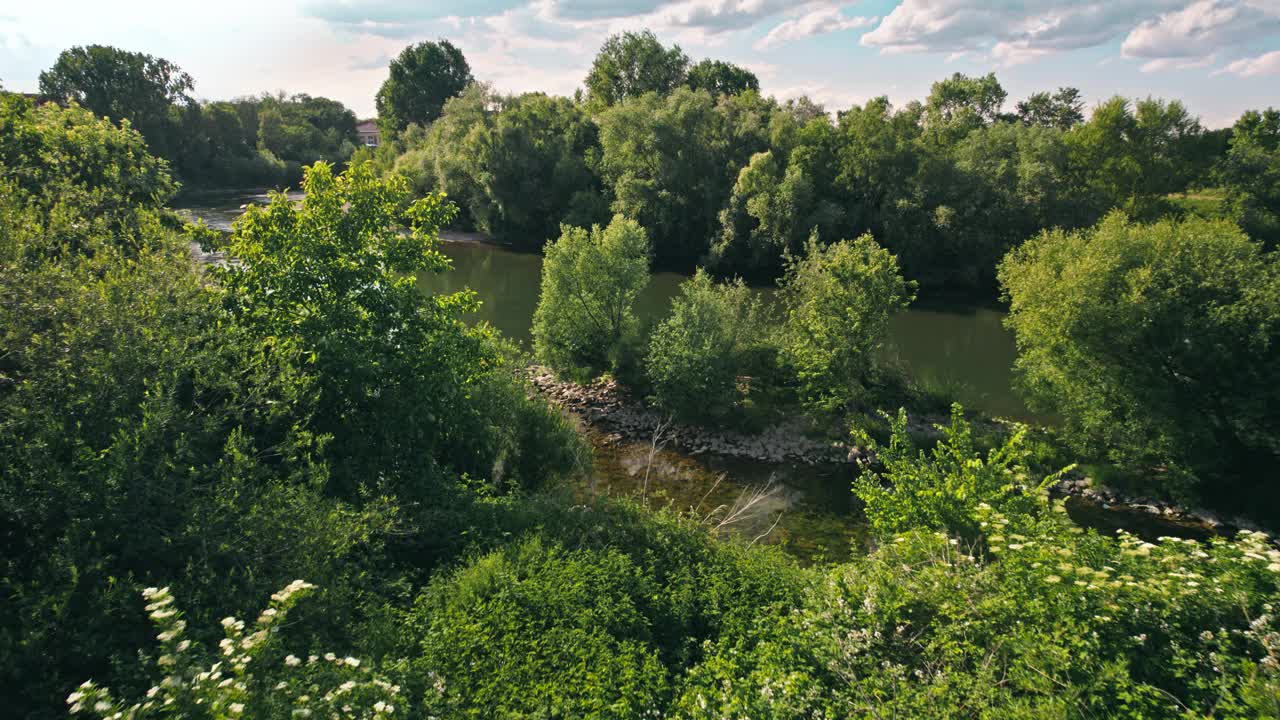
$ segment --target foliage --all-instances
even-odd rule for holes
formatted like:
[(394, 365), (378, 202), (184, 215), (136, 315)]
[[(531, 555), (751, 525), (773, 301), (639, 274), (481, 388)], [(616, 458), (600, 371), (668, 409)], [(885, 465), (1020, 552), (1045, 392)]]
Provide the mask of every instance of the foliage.
[(394, 502), (370, 496), (362, 510), (317, 494), (329, 476), (322, 458), (327, 441), (313, 426), (317, 387), (300, 371), (298, 353), (283, 341), (260, 339), (227, 321), (217, 292), (201, 283), (183, 243), (127, 261), (107, 252), (70, 267), (55, 265), (25, 272), (6, 267), (0, 277), (0, 358), (0, 527), (0, 591), (9, 599), (0, 610), (0, 691), (11, 712), (37, 718), (86, 675), (137, 689), (129, 662), (149, 632), (132, 611), (135, 585), (171, 582), (190, 600), (199, 623), (214, 623), (217, 609), (239, 609), (298, 574), (322, 580), (343, 603), (377, 585), (358, 571), (397, 515)]
[(600, 183), (592, 168), (592, 159), (599, 154), (598, 129), (580, 107), (565, 99), (532, 93), (509, 100), (490, 123), (478, 124), (476, 130), (467, 134), (460, 150), (479, 195), (471, 205), (477, 229), (492, 236), (521, 246), (539, 248), (555, 235), (560, 223), (586, 227), (607, 217), (607, 206)]
[(613, 211), (634, 218), (650, 232), (656, 256), (670, 262), (689, 263), (697, 260), (705, 251), (716, 224), (717, 215), (731, 184), (726, 172), (729, 162), (730, 138), (725, 117), (709, 93), (681, 87), (665, 98), (653, 93), (619, 103), (599, 116), (602, 151), (601, 171), (613, 195)]
[(1016, 109), (1019, 120), (1025, 124), (1050, 127), (1062, 130), (1068, 130), (1084, 121), (1084, 102), (1078, 89), (1073, 87), (1061, 87), (1055, 93), (1043, 92), (1034, 93), (1025, 100), (1017, 103)]
[(220, 659), (210, 665), (186, 635), (186, 622), (174, 603), (170, 588), (147, 587), (142, 593), (151, 620), (159, 631), (162, 653), (155, 661), (162, 677), (147, 691), (145, 700), (128, 704), (116, 700), (109, 691), (88, 680), (66, 698), (72, 715), (87, 714), (106, 720), (132, 720), (151, 717), (213, 718), (230, 717), (312, 717), (389, 718), (405, 706), (399, 687), (372, 675), (368, 663), (353, 657), (338, 658), (334, 653), (311, 654), (305, 663), (297, 655), (283, 653), (279, 634), (293, 606), (316, 586), (297, 579), (271, 597), (271, 601), (247, 633), (244, 621), (229, 615), (220, 622), (226, 636), (220, 642)]
[(109, 46), (91, 45), (70, 48), (60, 53), (53, 66), (39, 75), (40, 94), (50, 98), (73, 101), (100, 116), (105, 116), (116, 122), (127, 119), (145, 136), (154, 154), (170, 157), (174, 142), (169, 121), (171, 106), (191, 104), (194, 85), (192, 77), (170, 61), (142, 53), (129, 52)]
[(705, 90), (713, 96), (737, 96), (749, 91), (759, 92), (759, 80), (751, 71), (733, 64), (717, 60), (705, 59), (688, 68), (685, 83), (694, 90)]
[(84, 256), (106, 247), (135, 255), (159, 229), (158, 212), (177, 190), (164, 162), (148, 154), (142, 137), (127, 126), (119, 127), (75, 105), (65, 108), (48, 103), (37, 108), (20, 96), (4, 95), (0, 97), (0, 182), (9, 219), (0, 228), (0, 263), (31, 264), (51, 259)]
[(650, 30), (627, 32), (610, 36), (601, 47), (584, 82), (591, 102), (598, 108), (610, 106), (631, 98), (637, 98), (649, 93), (668, 94), (685, 81), (689, 59), (678, 46), (664, 47)]
[(984, 531), (983, 517), (990, 509), (1021, 523), (1034, 522), (1047, 507), (1047, 488), (1059, 479), (1057, 474), (1037, 480), (1031, 479), (1032, 452), (1026, 441), (1026, 428), (1020, 428), (982, 458), (971, 426), (959, 405), (952, 405), (950, 425), (939, 428), (943, 435), (928, 453), (917, 449), (908, 431), (907, 413), (902, 409), (891, 422), (891, 441), (883, 447), (864, 436), (857, 437), (884, 471), (867, 470), (855, 481), (854, 492), (865, 505), (865, 514), (877, 536), (889, 537), (916, 529), (943, 531), (968, 543), (974, 543)]
[(1273, 249), (1280, 245), (1280, 111), (1272, 108), (1264, 112), (1248, 111), (1234, 125), (1228, 150), (1217, 169), (1217, 175), (1227, 192), (1225, 207), (1228, 216), (1239, 224), (1250, 237)]
[(889, 319), (895, 312), (908, 306), (914, 296), (914, 284), (902, 279), (896, 258), (866, 234), (854, 241), (842, 241), (822, 248), (812, 239), (803, 258), (792, 260), (782, 284), (782, 298), (786, 313), (782, 330), (781, 351), (783, 360), (795, 374), (803, 402), (815, 410), (845, 410), (869, 399), (869, 392), (876, 383), (878, 351), (884, 341)]
[(646, 231), (638, 223), (618, 215), (604, 228), (593, 226), (590, 230), (564, 226), (560, 238), (547, 244), (542, 270), (541, 291), (533, 322), (534, 349), (539, 360), (558, 372), (578, 375), (622, 368), (628, 361), (639, 328), (633, 309), (637, 295), (649, 282), (649, 243)]
[(743, 283), (717, 284), (700, 268), (694, 277), (684, 282), (672, 305), (671, 313), (651, 334), (645, 368), (659, 406), (686, 420), (713, 420), (723, 418), (733, 410), (740, 396), (737, 378), (761, 362), (759, 356), (767, 350), (761, 330), (764, 318), (758, 297)]
[[(459, 95), (446, 101), (441, 116), (427, 128), (412, 124), (394, 142), (384, 143), (383, 148), (403, 146), (403, 153), (389, 160), (383, 174), (393, 173), (406, 177), (410, 182), (416, 195), (439, 193), (447, 195), (458, 206), (460, 225), (474, 228), (478, 216), (499, 213), (487, 206), (489, 199), (480, 185), (475, 158), (470, 154), (471, 138), (490, 135), (496, 109), (503, 104), (503, 99), (495, 94), (489, 86), (473, 82)], [(512, 182), (509, 178), (489, 178), (494, 183)]]
[(743, 717), (764, 718), (885, 716), (890, 717), (1275, 717), (1280, 711), (1280, 647), (1275, 618), (1280, 556), (1261, 536), (1248, 534), (1237, 542), (1218, 539), (1207, 545), (1167, 538), (1155, 545), (1124, 534), (1114, 540), (1078, 530), (1054, 513), (1033, 530), (1004, 534), (1004, 516), (990, 512), (987, 558), (941, 533), (911, 532), (881, 546), (866, 558), (832, 568), (795, 610), (764, 619), (747, 637), (718, 643), (692, 671), (676, 705), (678, 715), (693, 718)]
[(1280, 281), (1275, 260), (1228, 222), (1193, 219), (1142, 225), (1116, 213), (1089, 231), (1044, 233), (1010, 255), (1001, 265), (1000, 277), (1010, 302), (1009, 326), (1015, 333), (1019, 350), (1017, 370), (1035, 406), (1061, 414), (1067, 434), (1086, 457), (1104, 456), (1139, 473), (1158, 472), (1165, 493), (1175, 492), (1183, 474), (1202, 480), (1205, 492), (1221, 493), (1209, 483), (1251, 482), (1275, 463), (1280, 437), (1275, 414), (1280, 345)]
[(406, 47), (390, 64), (389, 75), (377, 92), (376, 101), (380, 127), (385, 135), (393, 136), (412, 123), (425, 126), (439, 117), (447, 100), (457, 95), (473, 82), (470, 67), (460, 49), (444, 38), (435, 42), (427, 41)]
[(419, 644), (398, 649), (414, 658), (415, 675), (437, 672), (444, 685), (445, 717), (640, 717), (662, 714), (683, 671), (695, 662), (706, 642), (746, 632), (761, 614), (793, 604), (812, 575), (774, 553), (717, 540), (688, 521), (632, 505), (604, 504), (542, 514), (539, 532), (473, 559), (455, 572), (438, 576), (402, 623)]
[(261, 336), (288, 340), (307, 356), (306, 372), (319, 387), (317, 429), (334, 439), (327, 449), (332, 468), (331, 489), (351, 499), (375, 488), (408, 498), (429, 496), (442, 480), (458, 475), (493, 479), (516, 449), (505, 443), (486, 444), (482, 439), (503, 437), (489, 428), (506, 420), (487, 415), (498, 406), (482, 407), (471, 399), (476, 388), (488, 382), (512, 382), (512, 370), (482, 331), (466, 329), (461, 315), (476, 304), (470, 293), (431, 297), (418, 291), (416, 273), (445, 271), (449, 263), (436, 247), (436, 231), (454, 212), (438, 194), (410, 202), (408, 183), (402, 177), (378, 181), (367, 166), (358, 166), (336, 178), (324, 163), (309, 167), (303, 186), (305, 198), (297, 205), (280, 193), (266, 207), (251, 207), (237, 223), (225, 247), (239, 261), (213, 273), (226, 291), (226, 304), (236, 320)]

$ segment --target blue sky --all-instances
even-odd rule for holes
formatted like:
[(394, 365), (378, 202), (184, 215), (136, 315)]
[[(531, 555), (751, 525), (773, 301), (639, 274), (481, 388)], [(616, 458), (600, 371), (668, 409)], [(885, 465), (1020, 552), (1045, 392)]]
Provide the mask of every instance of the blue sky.
[(678, 43), (693, 58), (714, 57), (739, 63), (757, 71), (764, 91), (782, 98), (808, 94), (834, 111), (882, 94), (899, 104), (926, 96), (931, 82), (954, 72), (997, 73), (1013, 101), (1035, 91), (1073, 84), (1092, 102), (1112, 96), (1180, 98), (1211, 127), (1229, 124), (1245, 109), (1280, 105), (1280, 0), (726, 0), (273, 0), (78, 2), (59, 0), (19, 3), (0, 4), (0, 80), (7, 89), (29, 91), (63, 47), (97, 42), (160, 55), (177, 63), (196, 77), (198, 96), (209, 100), (278, 89), (329, 96), (343, 101), (363, 116), (373, 113), (373, 96), (386, 73), (386, 62), (408, 43), (445, 36), (463, 48), (477, 77), (504, 91), (542, 90), (567, 95), (578, 87), (599, 44), (612, 32), (649, 27), (667, 43)]

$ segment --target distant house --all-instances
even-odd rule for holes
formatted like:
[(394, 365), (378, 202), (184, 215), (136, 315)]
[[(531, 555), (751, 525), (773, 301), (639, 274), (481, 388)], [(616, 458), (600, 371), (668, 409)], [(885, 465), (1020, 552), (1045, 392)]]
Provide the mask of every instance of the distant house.
[(363, 146), (372, 148), (380, 146), (380, 132), (376, 123), (374, 120), (366, 120), (358, 123), (356, 128), (359, 141)]

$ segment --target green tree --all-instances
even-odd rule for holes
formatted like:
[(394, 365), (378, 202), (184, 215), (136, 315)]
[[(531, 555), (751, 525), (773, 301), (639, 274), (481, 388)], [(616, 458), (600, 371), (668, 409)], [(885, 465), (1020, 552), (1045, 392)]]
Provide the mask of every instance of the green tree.
[[(445, 193), (458, 207), (461, 214), (457, 222), (464, 227), (474, 228), (478, 217), (490, 212), (488, 199), (478, 180), (479, 171), (475, 158), (469, 152), (471, 138), (488, 136), (498, 109), (506, 102), (488, 86), (480, 83), (472, 83), (461, 94), (446, 101), (441, 116), (427, 128), (411, 124), (394, 143), (404, 149), (390, 164), (392, 173), (408, 178), (416, 194)], [(491, 178), (493, 182), (512, 182), (508, 179)]]
[(488, 333), (466, 327), (462, 314), (476, 305), (472, 294), (426, 295), (417, 288), (416, 273), (445, 271), (449, 261), (438, 251), (436, 233), (455, 211), (435, 193), (412, 202), (404, 178), (376, 179), (368, 166), (356, 166), (337, 178), (323, 163), (309, 167), (302, 187), (307, 197), (299, 204), (278, 193), (267, 206), (248, 208), (224, 248), (240, 261), (215, 272), (234, 318), (263, 337), (287, 340), (307, 354), (306, 371), (320, 389), (314, 432), (335, 438), (325, 448), (331, 467), (330, 490), (350, 499), (375, 490), (408, 499), (436, 496), (462, 475), (498, 483), (504, 467), (518, 464), (525, 437), (500, 432), (506, 420), (494, 422), (494, 417), (521, 411), (525, 406), (510, 397), (522, 392)]
[(1073, 87), (1061, 87), (1056, 93), (1042, 92), (1034, 93), (1025, 100), (1017, 103), (1016, 110), (1018, 119), (1025, 124), (1056, 128), (1060, 130), (1068, 130), (1084, 121), (1084, 102), (1078, 89)]
[(738, 378), (752, 367), (765, 343), (764, 320), (758, 297), (740, 280), (725, 284), (716, 283), (700, 268), (692, 278), (683, 283), (673, 303), (670, 315), (657, 326), (649, 341), (646, 370), (659, 406), (684, 420), (701, 421), (723, 418), (731, 412), (739, 399)]
[(782, 330), (781, 350), (783, 359), (795, 373), (803, 402), (816, 410), (841, 411), (871, 400), (878, 378), (877, 354), (884, 343), (890, 317), (908, 306), (914, 296), (914, 284), (903, 280), (896, 258), (867, 234), (853, 241), (841, 241), (822, 248), (811, 239), (803, 258), (791, 260), (782, 284), (782, 299), (786, 314)]
[(636, 98), (651, 92), (664, 96), (685, 82), (689, 59), (678, 46), (664, 47), (651, 31), (645, 30), (641, 32), (627, 32), (610, 36), (600, 49), (584, 82), (591, 102), (599, 108), (610, 106), (630, 98)]
[(971, 129), (995, 122), (1007, 97), (1007, 93), (1000, 84), (993, 73), (980, 77), (971, 77), (956, 72), (950, 77), (934, 83), (925, 104), (925, 120), (929, 127), (950, 140), (962, 137)]
[(128, 127), (118, 126), (76, 105), (65, 108), (50, 103), (35, 108), (29, 100), (15, 95), (0, 96), (0, 183), (7, 185), (4, 193), (12, 215), (7, 227), (0, 227), (0, 261), (26, 265), (52, 259), (72, 259), (109, 247), (131, 256), (153, 241), (160, 211), (177, 190), (165, 162), (148, 153), (143, 136)]
[(1116, 213), (1092, 229), (1076, 232), (1048, 231), (1013, 252), (1001, 265), (1000, 278), (1011, 307), (1008, 324), (1017, 337), (1020, 381), (1035, 407), (1061, 415), (1067, 434), (1086, 457), (1106, 457), (1139, 474), (1156, 473), (1155, 490), (1170, 494), (1180, 490), (1179, 480), (1188, 476), (1201, 480), (1203, 496), (1256, 487), (1280, 451), (1280, 427), (1273, 409), (1280, 400), (1280, 279), (1275, 260), (1229, 222), (1193, 219), (1142, 225)]
[(427, 41), (406, 47), (390, 64), (388, 78), (381, 86), (376, 97), (379, 124), (385, 134), (394, 135), (413, 123), (426, 126), (440, 116), (446, 101), (462, 92), (473, 80), (470, 68), (461, 50), (444, 38), (435, 42)]
[(468, 134), (460, 152), (467, 158), (472, 178), (482, 195), (471, 204), (477, 229), (520, 246), (539, 248), (556, 235), (560, 222), (584, 227), (606, 218), (608, 211), (600, 180), (591, 167), (591, 161), (599, 155), (598, 129), (581, 107), (564, 98), (554, 98), (535, 92), (509, 100), (490, 123), (480, 124), (477, 131)]
[(649, 244), (647, 234), (640, 225), (619, 215), (605, 229), (595, 225), (590, 230), (565, 226), (559, 239), (547, 244), (544, 254), (540, 297), (533, 321), (534, 348), (539, 360), (556, 371), (578, 376), (609, 370), (617, 371), (629, 362), (638, 327), (633, 308), (637, 296), (649, 281)]
[(143, 53), (128, 52), (111, 46), (91, 45), (73, 47), (61, 53), (52, 67), (39, 75), (40, 94), (51, 98), (74, 101), (99, 115), (104, 115), (117, 122), (127, 119), (145, 136), (153, 153), (166, 158), (173, 157), (174, 141), (170, 113), (175, 106), (190, 104), (194, 83), (192, 77), (170, 61)]
[(707, 251), (717, 224), (717, 214), (727, 198), (733, 181), (730, 172), (730, 134), (725, 117), (708, 93), (681, 87), (665, 98), (652, 93), (620, 103), (601, 114), (599, 121), (603, 153), (601, 171), (613, 195), (613, 211), (635, 218), (651, 235), (656, 257), (665, 262), (692, 265)]
[(759, 81), (756, 75), (749, 70), (733, 64), (717, 60), (705, 59), (689, 68), (685, 81), (693, 90), (705, 90), (713, 96), (738, 95), (748, 91), (759, 91)]
[(1264, 112), (1248, 111), (1234, 125), (1228, 151), (1219, 163), (1216, 173), (1227, 194), (1224, 210), (1229, 217), (1234, 220), (1253, 238), (1273, 249), (1280, 245), (1280, 110), (1269, 109)]

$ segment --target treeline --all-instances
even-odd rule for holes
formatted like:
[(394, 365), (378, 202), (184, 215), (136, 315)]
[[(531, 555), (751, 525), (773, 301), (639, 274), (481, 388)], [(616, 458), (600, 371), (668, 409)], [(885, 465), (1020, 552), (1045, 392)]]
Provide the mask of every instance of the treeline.
[(193, 97), (194, 79), (168, 60), (106, 46), (92, 45), (64, 50), (51, 68), (39, 75), (40, 96), (56, 102), (72, 101), (96, 114), (118, 122), (127, 121), (144, 135), (149, 151), (167, 161), (176, 177), (188, 188), (282, 187), (301, 180), (303, 166), (317, 161), (344, 164), (357, 146), (355, 114), (336, 100), (302, 94), (280, 93), (222, 101), (199, 102)]
[[(1074, 526), (1044, 493), (1060, 468), (1042, 462), (1026, 429), (986, 442), (957, 408), (941, 442), (918, 450), (900, 417), (856, 484), (876, 546), (850, 563), (804, 568), (775, 551), (715, 536), (702, 520), (599, 498), (569, 500), (553, 487), (586, 460), (571, 423), (529, 392), (511, 348), (492, 332), (463, 322), (476, 297), (420, 293), (415, 273), (448, 271), (435, 237), (455, 212), (437, 193), (414, 200), (404, 178), (377, 179), (364, 164), (337, 175), (324, 163), (307, 169), (300, 203), (282, 194), (248, 212), (227, 238), (183, 223), (163, 209), (176, 185), (138, 133), (83, 110), (1, 95), (0, 112), (0, 595), (0, 706), (19, 718), (248, 718), (753, 717), (1280, 717), (1280, 552), (1259, 533), (1205, 542), (1108, 537)], [(1131, 375), (1093, 384), (1126, 424), (1134, 415), (1107, 394), (1168, 364), (1177, 377), (1205, 377), (1249, 330), (1224, 404), (1275, 381), (1276, 277), (1273, 260), (1226, 222), (1136, 226), (1114, 218), (1087, 234), (1045, 234), (1002, 269), (1019, 321), (1051, 337), (1116, 338), (1122, 356), (1088, 341), (1055, 373), (1053, 346), (1032, 354), (1047, 380), (1089, 379), (1091, 354), (1126, 366)], [(789, 274), (793, 333), (785, 345), (813, 402), (826, 403), (860, 376), (865, 331), (907, 291), (891, 254), (867, 237), (812, 251)], [(648, 268), (643, 227), (625, 218), (599, 231), (566, 230), (547, 263), (627, 279), (578, 312), (622, 306)], [(656, 346), (707, 355), (697, 340), (727, 316), (751, 318), (751, 303), (697, 275)], [(1221, 408), (1210, 427), (1246, 427), (1269, 412), (1262, 392), (1249, 406)], [(225, 267), (194, 268), (188, 246), (194, 238), (238, 259)], [(569, 352), (592, 350), (562, 329), (538, 335)], [(607, 316), (605, 341), (633, 330), (623, 311)], [(840, 302), (875, 310), (869, 325), (832, 311)], [(1050, 284), (1072, 279), (1101, 284), (1103, 294)], [(1150, 407), (1181, 405), (1178, 384)], [(709, 344), (736, 355), (749, 336)], [(579, 276), (548, 271), (548, 287)]]
[[(1108, 98), (1087, 112), (1078, 90), (1037, 93), (1013, 105), (995, 77), (953, 76), (935, 83), (928, 98), (896, 108), (883, 98), (832, 113), (805, 99), (783, 103), (759, 94), (757, 79), (746, 69), (710, 60), (691, 65), (684, 53), (645, 32), (612, 36), (601, 49), (579, 95), (571, 99), (532, 93), (508, 98), (478, 84), (436, 103), (437, 112), (399, 113), (390, 103), (381, 111), (401, 120), (384, 128), (392, 141), (360, 159), (374, 158), (383, 172), (408, 176), (419, 192), (444, 191), (461, 207), (460, 223), (517, 245), (539, 249), (565, 223), (582, 227), (620, 213), (639, 221), (651, 235), (655, 260), (663, 267), (688, 269), (701, 264), (720, 275), (762, 280), (780, 276), (786, 254), (797, 254), (814, 231), (822, 244), (869, 233), (900, 258), (907, 275), (924, 286), (995, 296), (995, 266), (1006, 251), (1042, 229), (1090, 227), (1115, 208), (1143, 221), (1186, 212), (1171, 194), (1207, 187), (1223, 187), (1230, 200), (1212, 211), (1242, 223), (1256, 239), (1275, 244), (1277, 138), (1271, 115), (1246, 114), (1234, 130), (1207, 130), (1176, 100)], [(446, 41), (440, 41), (460, 63), (466, 60)]]

